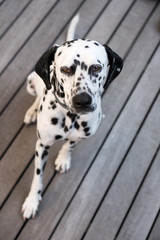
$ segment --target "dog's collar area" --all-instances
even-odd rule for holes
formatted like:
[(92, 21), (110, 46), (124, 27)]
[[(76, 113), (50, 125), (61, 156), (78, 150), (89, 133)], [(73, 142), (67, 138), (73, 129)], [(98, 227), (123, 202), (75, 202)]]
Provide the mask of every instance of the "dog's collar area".
[(54, 80), (52, 80), (54, 89), (53, 88), (53, 93), (57, 102), (59, 103), (61, 107), (65, 108), (66, 110), (70, 110), (69, 109), (66, 104), (65, 104), (61, 102), (56, 94), (56, 80), (58, 82), (56, 78), (54, 76)]
[(67, 106), (65, 105), (67, 104), (62, 103), (58, 98), (56, 94), (55, 88), (54, 87), (53, 93), (57, 102), (59, 103), (61, 107), (66, 108), (64, 109), (69, 110)]

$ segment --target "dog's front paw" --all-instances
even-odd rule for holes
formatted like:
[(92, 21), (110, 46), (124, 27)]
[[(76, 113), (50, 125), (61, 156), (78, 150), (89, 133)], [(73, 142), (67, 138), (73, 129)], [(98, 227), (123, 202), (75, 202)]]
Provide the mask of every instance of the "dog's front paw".
[(36, 122), (37, 116), (37, 109), (35, 109), (29, 108), (26, 113), (24, 119), (24, 123), (28, 125), (29, 124)]
[(60, 156), (59, 155), (55, 161), (55, 170), (61, 173), (68, 172), (71, 166), (71, 158), (64, 158)]
[(23, 219), (25, 220), (31, 218), (31, 217), (34, 218), (38, 210), (39, 202), (39, 200), (40, 202), (42, 198), (41, 197), (39, 194), (29, 194), (22, 206), (22, 210), (21, 211), (23, 215)]

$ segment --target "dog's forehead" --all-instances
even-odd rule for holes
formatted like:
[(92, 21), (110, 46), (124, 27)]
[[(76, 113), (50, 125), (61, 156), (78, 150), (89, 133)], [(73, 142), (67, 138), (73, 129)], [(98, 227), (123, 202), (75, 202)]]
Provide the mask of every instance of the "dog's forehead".
[(78, 40), (69, 41), (65, 43), (58, 48), (55, 56), (56, 62), (57, 63), (62, 64), (66, 64), (67, 66), (72, 65), (74, 60), (84, 61), (85, 59), (85, 63), (89, 65), (89, 64), (93, 64), (97, 62), (97, 61), (102, 63), (105, 64), (107, 60), (107, 55), (104, 46), (97, 42), (96, 41), (88, 40), (76, 39)]

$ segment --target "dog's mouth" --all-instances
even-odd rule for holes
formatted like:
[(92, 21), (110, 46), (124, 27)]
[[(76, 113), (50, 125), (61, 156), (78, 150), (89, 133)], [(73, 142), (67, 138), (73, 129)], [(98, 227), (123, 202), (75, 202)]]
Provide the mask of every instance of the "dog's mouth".
[(94, 111), (95, 111), (96, 107), (93, 107), (87, 110), (83, 110), (71, 108), (70, 112), (74, 114), (83, 115), (85, 115)]

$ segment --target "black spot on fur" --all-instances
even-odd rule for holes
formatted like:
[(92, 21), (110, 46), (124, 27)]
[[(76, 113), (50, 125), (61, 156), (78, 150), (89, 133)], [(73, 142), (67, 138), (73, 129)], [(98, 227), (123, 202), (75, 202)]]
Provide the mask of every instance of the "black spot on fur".
[(98, 79), (100, 81), (102, 79), (101, 75)]
[(57, 140), (61, 139), (63, 137), (60, 135), (56, 135), (55, 138)]
[(37, 157), (39, 156), (38, 151), (36, 151), (35, 154)]
[(45, 93), (46, 96), (48, 92), (48, 91), (46, 88)]
[(89, 48), (88, 44), (87, 46), (86, 44), (85, 48)]
[(85, 136), (90, 136), (90, 133), (86, 133)]
[(87, 71), (87, 66), (83, 61), (81, 64), (81, 69)]
[(51, 105), (53, 110), (56, 108), (56, 105), (54, 101), (51, 101), (50, 104)]
[(71, 145), (75, 144), (75, 141), (70, 141), (70, 143)]
[(77, 57), (80, 57), (79, 53), (78, 55), (77, 53)]
[(47, 150), (51, 147), (47, 145), (48, 146), (45, 146), (46, 151)]
[(79, 87), (76, 89), (76, 93), (79, 91), (81, 91), (81, 87)]
[(55, 125), (58, 123), (58, 119), (56, 118), (52, 118), (51, 121), (52, 124)]
[(63, 129), (65, 125), (65, 118), (63, 118), (62, 123), (61, 127), (62, 126)]
[(43, 101), (45, 101), (45, 97), (43, 97)]
[(44, 146), (41, 142), (40, 146), (43, 147)]
[(41, 194), (41, 190), (40, 191), (39, 189), (38, 194)]
[(93, 43), (97, 46), (98, 46), (100, 45), (96, 42)]
[(46, 150), (44, 150), (42, 155), (42, 159), (48, 155), (48, 151)]
[(42, 111), (43, 107), (42, 104), (39, 109), (39, 111)]
[(86, 127), (87, 126), (87, 122), (86, 121), (82, 121), (81, 123), (82, 127)]
[(79, 125), (77, 121), (76, 121), (74, 125), (74, 127), (78, 130), (80, 126)]
[(80, 65), (80, 61), (79, 61), (75, 59), (74, 60), (75, 65)]
[(59, 52), (58, 56), (60, 56), (62, 52)]
[(60, 84), (60, 90), (63, 91), (64, 91), (63, 85), (62, 87)]
[(81, 77), (77, 77), (79, 78), (76, 80), (81, 81)]
[(64, 130), (65, 133), (69, 131), (69, 130), (67, 126), (66, 127), (65, 125)]
[(90, 129), (89, 127), (88, 127), (84, 128), (84, 130), (87, 134)]
[(80, 82), (77, 82), (76, 85), (76, 87), (80, 86)]
[(36, 172), (38, 176), (41, 172), (41, 171), (38, 167), (36, 171)]
[(73, 114), (68, 111), (67, 114), (67, 115), (72, 121), (73, 122), (74, 122), (77, 115), (75, 114)]

